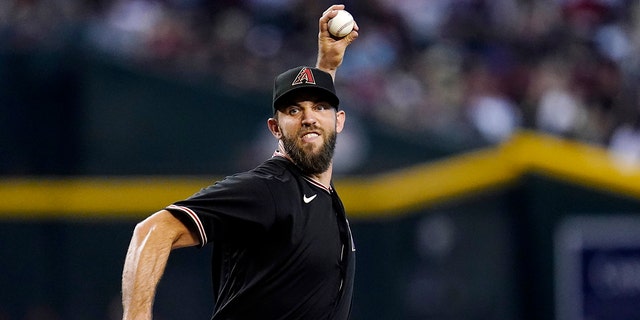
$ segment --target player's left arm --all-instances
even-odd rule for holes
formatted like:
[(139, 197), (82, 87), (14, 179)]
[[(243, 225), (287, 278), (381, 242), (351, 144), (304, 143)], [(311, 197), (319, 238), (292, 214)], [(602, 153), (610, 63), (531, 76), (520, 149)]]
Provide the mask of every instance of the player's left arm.
[(328, 30), (328, 22), (331, 18), (335, 17), (338, 11), (345, 9), (344, 5), (340, 4), (338, 5), (333, 5), (323, 12), (323, 13), (319, 20), (318, 47), (318, 54), (316, 66), (319, 69), (329, 73), (335, 81), (336, 72), (338, 68), (342, 63), (346, 49), (358, 36), (359, 27), (355, 22), (353, 31), (344, 37), (340, 38), (333, 37)]
[(127, 253), (123, 270), (122, 283), (123, 320), (152, 320), (152, 309), (156, 288), (166, 266), (171, 250), (184, 247), (199, 245), (199, 238), (192, 232), (177, 218), (167, 210), (161, 210), (136, 225)]

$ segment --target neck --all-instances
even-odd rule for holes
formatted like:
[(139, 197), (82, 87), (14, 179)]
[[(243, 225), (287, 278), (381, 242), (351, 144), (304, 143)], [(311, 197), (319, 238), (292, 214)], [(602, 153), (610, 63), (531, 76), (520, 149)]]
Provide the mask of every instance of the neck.
[[(327, 170), (321, 173), (310, 174), (304, 173), (307, 177), (323, 185), (328, 189), (330, 189), (331, 180), (332, 176), (332, 164), (331, 162)], [(280, 139), (278, 143), (278, 148), (276, 151), (277, 154), (285, 158), (294, 163), (295, 163), (287, 153), (284, 148), (284, 145)]]
[(332, 173), (332, 164), (330, 164), (329, 168), (324, 172), (323, 173), (307, 175), (307, 177), (311, 178), (312, 179), (326, 187), (328, 189), (330, 189)]

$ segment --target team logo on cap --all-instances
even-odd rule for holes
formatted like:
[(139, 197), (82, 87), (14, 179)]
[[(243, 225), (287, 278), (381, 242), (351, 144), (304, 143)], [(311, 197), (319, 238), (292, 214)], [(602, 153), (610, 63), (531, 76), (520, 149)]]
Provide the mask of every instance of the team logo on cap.
[(292, 84), (292, 86), (298, 85), (301, 84), (316, 84), (313, 73), (312, 73), (311, 69), (305, 67), (304, 69), (303, 67), (295, 78)]

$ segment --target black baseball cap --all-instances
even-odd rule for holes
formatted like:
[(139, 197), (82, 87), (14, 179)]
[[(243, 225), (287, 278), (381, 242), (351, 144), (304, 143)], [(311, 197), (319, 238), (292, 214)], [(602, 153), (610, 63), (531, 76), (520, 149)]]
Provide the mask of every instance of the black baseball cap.
[(339, 99), (336, 94), (334, 86), (333, 79), (330, 74), (319, 69), (305, 66), (300, 66), (286, 71), (276, 77), (274, 82), (273, 97), (273, 107), (274, 111), (289, 96), (295, 92), (301, 90), (317, 90), (331, 105), (337, 109), (339, 104)]

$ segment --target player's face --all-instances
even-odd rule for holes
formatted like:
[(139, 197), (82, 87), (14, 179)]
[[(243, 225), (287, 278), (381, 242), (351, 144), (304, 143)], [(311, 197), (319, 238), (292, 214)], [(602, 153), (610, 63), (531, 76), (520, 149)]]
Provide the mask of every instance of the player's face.
[(282, 140), (285, 151), (297, 165), (309, 174), (316, 174), (324, 172), (328, 169), (331, 163), (335, 148), (337, 134), (342, 130), (344, 122), (344, 111), (336, 111), (334, 107), (323, 101), (315, 98), (303, 97), (280, 109), (277, 115), (277, 137)]

